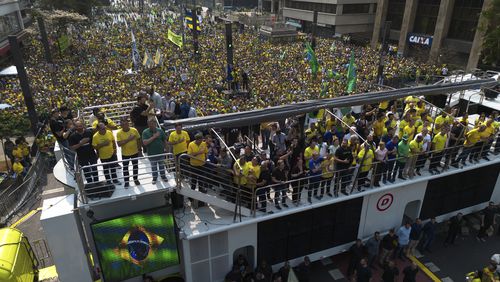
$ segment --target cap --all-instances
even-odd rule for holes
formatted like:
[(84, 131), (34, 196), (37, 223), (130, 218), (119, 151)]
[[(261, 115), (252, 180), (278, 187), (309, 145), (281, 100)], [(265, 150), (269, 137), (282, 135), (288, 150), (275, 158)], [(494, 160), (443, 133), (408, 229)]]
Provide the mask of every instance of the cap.
[(388, 111), (386, 114), (387, 118), (389, 115), (394, 115), (392, 111)]
[(403, 140), (407, 141), (408, 139), (408, 135), (406, 134), (404, 134), (402, 138), (402, 140)]

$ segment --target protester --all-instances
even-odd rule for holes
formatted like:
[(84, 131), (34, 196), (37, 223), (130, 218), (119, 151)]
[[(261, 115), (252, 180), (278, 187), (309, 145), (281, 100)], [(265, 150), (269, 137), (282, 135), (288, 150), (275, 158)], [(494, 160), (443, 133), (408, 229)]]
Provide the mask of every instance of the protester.
[(123, 163), (124, 187), (127, 188), (129, 187), (129, 162), (132, 162), (133, 171), (132, 175), (136, 186), (140, 185), (138, 178), (138, 158), (141, 153), (142, 156), (142, 148), (141, 139), (140, 135), (136, 129), (130, 126), (128, 118), (124, 117), (126, 118), (122, 118), (121, 125), (121, 129), (117, 133), (117, 145), (121, 148), (121, 152)]
[(114, 136), (112, 132), (108, 130), (105, 124), (99, 121), (97, 128), (97, 132), (93, 136), (92, 141), (92, 145), (97, 152), (102, 164), (105, 177), (108, 183), (121, 184), (117, 177), (116, 170), (116, 166), (115, 162), (117, 161), (116, 150), (116, 144)]
[(157, 181), (158, 175), (158, 171), (161, 176), (161, 179), (166, 182), (169, 180), (166, 178), (165, 169), (165, 156), (164, 156), (166, 145), (166, 136), (162, 129), (158, 128), (155, 120), (148, 120), (148, 127), (142, 133), (142, 141), (143, 145), (146, 149), (147, 154), (151, 165), (152, 177), (152, 184), (155, 185)]

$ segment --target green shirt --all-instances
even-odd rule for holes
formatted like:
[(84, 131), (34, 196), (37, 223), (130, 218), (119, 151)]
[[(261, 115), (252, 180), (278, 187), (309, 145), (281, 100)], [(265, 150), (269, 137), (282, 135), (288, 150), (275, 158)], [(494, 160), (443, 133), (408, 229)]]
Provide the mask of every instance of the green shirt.
[(402, 158), (397, 160), (400, 162), (406, 162), (410, 152), (410, 147), (408, 142), (406, 143), (403, 142), (405, 141), (400, 141), (398, 145), (397, 152), (398, 150), (398, 158)]
[[(150, 156), (159, 154), (163, 154), (165, 151), (165, 144), (166, 136), (164, 132), (160, 128), (156, 128), (156, 131), (160, 132), (160, 136), (154, 140), (146, 146), (148, 156), (149, 155)], [(151, 138), (154, 134), (156, 132), (153, 132), (148, 128), (143, 131), (142, 135), (142, 139), (145, 140)]]

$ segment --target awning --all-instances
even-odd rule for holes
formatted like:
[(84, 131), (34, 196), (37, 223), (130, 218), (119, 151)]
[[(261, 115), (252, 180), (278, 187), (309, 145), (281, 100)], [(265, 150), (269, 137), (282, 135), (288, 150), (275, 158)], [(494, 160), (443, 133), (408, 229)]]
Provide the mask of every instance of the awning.
[(10, 66), (0, 71), (0, 76), (17, 76), (18, 73), (17, 70), (16, 66)]
[(297, 28), (302, 28), (302, 25), (299, 23), (298, 23), (291, 21), (287, 21), (286, 24), (292, 26), (296, 27)]

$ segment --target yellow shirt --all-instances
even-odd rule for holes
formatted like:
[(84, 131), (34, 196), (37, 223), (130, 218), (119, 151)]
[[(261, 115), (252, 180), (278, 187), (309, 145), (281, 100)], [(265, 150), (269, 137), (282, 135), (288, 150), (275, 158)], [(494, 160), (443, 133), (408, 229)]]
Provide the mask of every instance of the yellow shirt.
[(131, 127), (130, 128), (127, 132), (126, 132), (121, 129), (117, 131), (117, 141), (122, 141), (126, 140), (131, 137), (129, 136), (134, 136), (134, 139), (121, 146), (121, 150), (122, 156), (130, 156), (138, 154), (138, 148), (137, 143), (140, 138), (140, 136), (138, 132), (135, 128)]
[(447, 116), (446, 117), (442, 117), (442, 115), (438, 115), (440, 116), (436, 117), (434, 124), (434, 133), (440, 132), (439, 131), (442, 125), (446, 122), (447, 124), (451, 124), (452, 122), (452, 118)]
[(187, 148), (190, 141), (190, 139), (189, 134), (185, 131), (183, 129), (179, 135), (176, 131), (171, 132), (168, 139), (168, 142), (173, 143), (177, 142), (182, 138), (184, 138), (184, 142), (183, 142), (173, 145), (173, 154), (176, 155), (186, 152), (188, 148)]
[(384, 122), (389, 122), (388, 127), (395, 129), (396, 129), (397, 125), (397, 121), (394, 119), (390, 120), (391, 121), (387, 120)]
[(318, 146), (314, 146), (316, 147), (313, 149), (309, 146), (305, 149), (304, 154), (305, 164), (307, 169), (309, 169), (309, 161), (312, 156), (314, 152), (318, 152), (319, 154), (319, 150)]
[(260, 174), (261, 170), (260, 165), (253, 166), (252, 162), (247, 162), (243, 168), (243, 175), (245, 179), (245, 183), (247, 187), (251, 188), (255, 188), (256, 184), (257, 181), (260, 176)]
[(409, 143), (410, 151), (410, 155), (413, 156), (418, 155), (421, 151), (422, 153), (423, 143), (424, 142), (418, 142), (415, 140), (411, 140)]
[(114, 151), (113, 143), (115, 142), (115, 138), (110, 130), (106, 130), (106, 133), (103, 135), (98, 132), (93, 135), (92, 141), (92, 145), (94, 148), (99, 144), (105, 141), (109, 141), (108, 145), (104, 146), (97, 150), (98, 151), (98, 155), (101, 160), (104, 159), (108, 159), (112, 157), (115, 152)]
[(29, 155), (29, 146), (24, 143), (22, 143), (18, 146), (21, 148), (23, 157), (28, 157)]
[(202, 166), (205, 164), (206, 160), (206, 155), (208, 152), (207, 145), (204, 141), (199, 144), (201, 145), (198, 145), (193, 141), (189, 143), (187, 152), (191, 155), (195, 153), (202, 152), (202, 153), (191, 158), (190, 159), (190, 164), (193, 166)]
[(12, 168), (15, 173), (17, 174), (21, 174), (24, 170), (24, 168), (22, 164), (18, 162), (14, 162), (13, 164), (13, 168)]
[(492, 124), (489, 126), (486, 125), (486, 123), (483, 124), (487, 127), (486, 128), (481, 135), (482, 138), (488, 138), (492, 136), (495, 132), (495, 129), (493, 124)]
[(409, 140), (412, 140), (414, 138), (415, 132), (415, 126), (412, 126), (408, 125), (404, 128), (403, 133), (406, 134), (408, 136)]
[(16, 149), (12, 150), (14, 151), (12, 152), (13, 156), (18, 158), (23, 159), (23, 152), (22, 147), (18, 145)]
[(336, 123), (336, 120), (332, 118), (326, 120), (325, 125), (326, 130), (331, 131), (332, 131), (334, 125), (335, 127)]
[(385, 110), (387, 109), (389, 105), (389, 101), (383, 101), (379, 103), (379, 109)]
[(328, 179), (333, 177), (333, 171), (334, 159), (332, 158), (330, 159), (324, 159), (321, 164), (322, 170), (322, 178)]
[(355, 119), (352, 115), (350, 118), (346, 116), (344, 116), (343, 118), (342, 116), (342, 121), (349, 126), (352, 126), (354, 124), (355, 120)]
[(445, 148), (447, 139), (447, 135), (442, 135), (441, 132), (437, 134), (433, 137), (432, 143), (434, 143), (434, 150), (437, 151), (441, 151)]
[(480, 140), (481, 136), (480, 132), (479, 132), (478, 128), (476, 128), (471, 130), (465, 134), (467, 138), (466, 138), (463, 145), (469, 147), (472, 146)]
[(376, 120), (373, 124), (373, 128), (374, 134), (375, 136), (380, 137), (384, 134), (385, 125), (384, 121), (380, 121)]
[[(238, 184), (238, 178), (240, 182), (239, 184), (242, 185), (244, 185), (247, 183), (247, 179), (244, 173), (245, 168), (246, 166), (247, 168), (248, 161), (242, 168), (243, 172), (240, 176), (239, 178), (238, 175), (235, 174), (233, 178), (233, 182), (236, 184)], [(238, 164), (239, 164), (239, 160), (237, 160), (233, 165), (234, 172), (235, 171), (240, 171), (240, 168)]]
[[(367, 150), (363, 149), (358, 153), (358, 158), (361, 165), (362, 163), (362, 166), (360, 168), (360, 172), (366, 172), (370, 170), (374, 158), (374, 154), (372, 150), (370, 149)], [(365, 154), (366, 151), (366, 157), (365, 157), (363, 161), (363, 157)]]
[[(417, 132), (420, 133), (421, 133), (424, 127), (423, 124), (419, 126), (418, 125)], [(427, 126), (426, 127), (429, 133), (431, 133), (431, 126), (429, 125)]]

